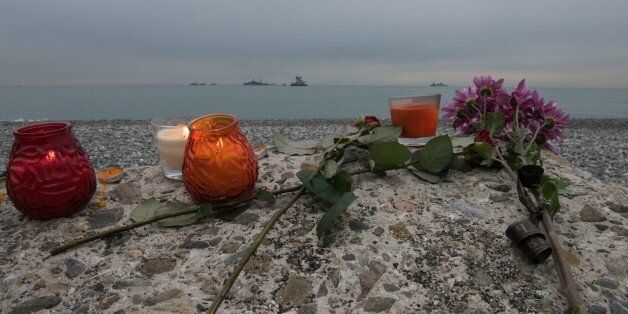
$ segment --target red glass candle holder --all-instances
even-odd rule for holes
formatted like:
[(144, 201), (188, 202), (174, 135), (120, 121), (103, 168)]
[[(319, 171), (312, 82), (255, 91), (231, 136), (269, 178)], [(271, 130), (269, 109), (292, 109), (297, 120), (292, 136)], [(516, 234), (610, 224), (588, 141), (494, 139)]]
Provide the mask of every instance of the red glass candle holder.
[(221, 114), (215, 114), (206, 116), (194, 120), (187, 126), (190, 132), (185, 151), (182, 171), (185, 187), (195, 201), (199, 203), (207, 203), (218, 200), (235, 198), (250, 193), (253, 189), (258, 176), (258, 164), (252, 148), (245, 136), (238, 127), (236, 116)]
[(39, 219), (69, 216), (85, 207), (95, 192), (96, 186), (95, 173), (92, 164), (72, 132), (70, 123), (62, 122), (48, 122), (29, 125), (21, 128), (14, 132), (15, 139), (12, 148), (7, 169), (6, 186), (8, 196), (16, 208), (31, 218)]

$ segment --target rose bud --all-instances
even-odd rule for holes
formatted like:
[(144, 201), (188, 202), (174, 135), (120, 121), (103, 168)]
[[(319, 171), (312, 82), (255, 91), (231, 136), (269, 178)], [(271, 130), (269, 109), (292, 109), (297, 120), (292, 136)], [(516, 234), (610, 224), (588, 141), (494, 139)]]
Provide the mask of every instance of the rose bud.
[(381, 126), (381, 123), (376, 116), (360, 116), (357, 120), (355, 126), (358, 127), (365, 125), (372, 127), (376, 127)]
[(491, 147), (493, 147), (494, 144), (492, 138), (491, 140), (490, 134), (487, 130), (483, 130), (481, 131), (475, 135), (474, 142), (486, 142)]

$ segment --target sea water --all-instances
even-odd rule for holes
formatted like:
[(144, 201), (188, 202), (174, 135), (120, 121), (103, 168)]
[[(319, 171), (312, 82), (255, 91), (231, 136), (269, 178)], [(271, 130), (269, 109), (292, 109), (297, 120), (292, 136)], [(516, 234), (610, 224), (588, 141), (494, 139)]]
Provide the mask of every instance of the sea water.
[[(174, 85), (169, 86), (52, 86), (0, 87), (0, 120), (72, 120), (95, 119), (147, 119), (162, 115), (183, 114), (232, 113), (243, 119), (326, 118), (351, 118), (361, 114), (371, 114), (386, 118), (390, 117), (387, 96), (442, 93), (442, 105), (451, 99), (457, 87), (346, 86), (313, 85), (305, 87), (273, 86), (237, 86), (233, 85), (201, 86)], [(538, 88), (545, 100), (554, 99), (573, 117), (628, 117), (628, 90), (617, 89)]]

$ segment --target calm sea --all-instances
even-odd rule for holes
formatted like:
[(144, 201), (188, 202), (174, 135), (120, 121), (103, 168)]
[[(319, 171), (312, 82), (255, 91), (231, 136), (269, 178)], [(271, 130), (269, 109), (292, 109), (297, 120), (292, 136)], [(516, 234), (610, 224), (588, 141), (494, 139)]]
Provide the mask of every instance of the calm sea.
[[(37, 120), (41, 119), (58, 120), (103, 119), (147, 119), (162, 115), (187, 113), (198, 114), (221, 112), (233, 113), (244, 119), (269, 118), (327, 118), (354, 117), (360, 114), (373, 114), (388, 118), (387, 96), (438, 93), (443, 95), (441, 105), (450, 100), (457, 87), (405, 87), (383, 86), (319, 86), (297, 87), (273, 86), (226, 86), (66, 86), (0, 87), (0, 120)], [(594, 89), (539, 88), (540, 93), (547, 99), (555, 99), (572, 117), (628, 117), (628, 90)]]

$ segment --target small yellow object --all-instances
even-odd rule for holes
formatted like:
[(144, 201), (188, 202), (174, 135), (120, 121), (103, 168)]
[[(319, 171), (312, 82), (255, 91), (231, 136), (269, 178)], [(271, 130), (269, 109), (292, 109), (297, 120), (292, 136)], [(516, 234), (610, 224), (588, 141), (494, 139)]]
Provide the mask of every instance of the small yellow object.
[(120, 181), (124, 176), (124, 171), (122, 167), (110, 167), (100, 171), (97, 175), (99, 180), (100, 181), (104, 183), (115, 183)]
[(0, 202), (4, 201), (4, 197), (1, 193), (0, 196)]
[(106, 206), (107, 205), (107, 201), (102, 199), (101, 199), (98, 204), (98, 207), (102, 208)]

